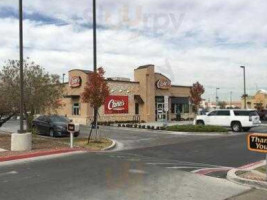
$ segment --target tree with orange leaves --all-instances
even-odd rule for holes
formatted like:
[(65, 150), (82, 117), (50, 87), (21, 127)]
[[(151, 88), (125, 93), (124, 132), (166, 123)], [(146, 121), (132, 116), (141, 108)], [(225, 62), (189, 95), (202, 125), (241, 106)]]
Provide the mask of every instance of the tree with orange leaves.
[(200, 97), (204, 94), (205, 90), (203, 86), (203, 84), (202, 86), (199, 82), (195, 82), (197, 83), (194, 83), (190, 90), (190, 94), (191, 94), (190, 100), (195, 107), (196, 108), (196, 112), (197, 112), (200, 104), (202, 100), (202, 97)]
[(104, 104), (105, 100), (109, 95), (109, 89), (104, 77), (105, 72), (103, 68), (101, 67), (99, 68), (98, 68), (97, 72), (89, 73), (88, 75), (88, 79), (84, 90), (82, 94), (82, 98), (83, 102), (88, 103), (90, 103), (91, 107), (94, 108), (94, 119), (88, 139), (88, 143), (89, 143), (92, 131), (94, 128), (96, 131), (96, 136), (97, 134), (97, 122), (98, 116), (97, 118), (99, 108)]

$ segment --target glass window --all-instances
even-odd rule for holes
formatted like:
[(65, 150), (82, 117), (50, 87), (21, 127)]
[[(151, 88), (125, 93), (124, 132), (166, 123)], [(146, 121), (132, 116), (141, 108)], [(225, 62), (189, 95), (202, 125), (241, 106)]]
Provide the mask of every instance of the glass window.
[(135, 114), (138, 115), (139, 113), (139, 104), (137, 103), (135, 103)]
[(189, 104), (171, 104), (171, 111), (173, 114), (182, 113), (189, 113)]
[(256, 116), (259, 115), (255, 112), (257, 111), (245, 111), (239, 110), (241, 111), (234, 111), (234, 114), (237, 116)]
[(216, 116), (217, 115), (217, 111), (214, 111), (210, 113), (209, 112), (208, 116)]
[(230, 116), (230, 111), (218, 111), (217, 114), (217, 116)]
[(189, 104), (185, 104), (183, 105), (184, 107), (183, 109), (184, 113), (189, 113)]
[(80, 104), (78, 103), (74, 103), (73, 106), (73, 113), (71, 114), (76, 115), (80, 115)]

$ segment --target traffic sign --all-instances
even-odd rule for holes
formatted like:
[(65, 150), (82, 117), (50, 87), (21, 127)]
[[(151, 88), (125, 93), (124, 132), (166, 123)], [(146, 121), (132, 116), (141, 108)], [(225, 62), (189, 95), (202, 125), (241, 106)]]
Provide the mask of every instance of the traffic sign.
[(247, 137), (247, 141), (248, 149), (251, 151), (265, 153), (267, 153), (267, 134), (263, 134), (253, 133), (254, 134), (249, 134)]

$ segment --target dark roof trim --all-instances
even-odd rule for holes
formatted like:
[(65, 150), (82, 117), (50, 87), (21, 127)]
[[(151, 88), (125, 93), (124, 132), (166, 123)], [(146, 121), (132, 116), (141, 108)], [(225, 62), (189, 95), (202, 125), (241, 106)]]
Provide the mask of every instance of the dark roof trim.
[(171, 81), (168, 77), (160, 73), (156, 73), (154, 74), (160, 75), (164, 77), (170, 81)]
[(105, 81), (110, 82), (117, 82), (128, 83), (139, 84), (139, 82), (131, 81), (115, 80), (109, 79), (105, 79)]
[(152, 64), (147, 64), (149, 65), (144, 65), (137, 68), (134, 70), (145, 69), (152, 66), (154, 67), (154, 65)]
[(93, 72), (89, 70), (77, 69), (73, 69), (68, 72), (76, 71), (80, 71), (86, 74), (93, 73)]
[(192, 88), (192, 86), (188, 86), (176, 85), (171, 85), (171, 87), (175, 87), (188, 88)]
[(65, 95), (62, 97), (67, 98), (80, 98), (80, 95)]

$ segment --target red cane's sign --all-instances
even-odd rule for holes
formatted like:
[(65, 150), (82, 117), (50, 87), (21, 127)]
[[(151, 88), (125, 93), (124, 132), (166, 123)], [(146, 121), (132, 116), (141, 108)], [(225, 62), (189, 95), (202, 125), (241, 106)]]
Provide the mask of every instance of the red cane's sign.
[(160, 89), (169, 89), (171, 86), (171, 82), (169, 80), (159, 79), (156, 83), (157, 88)]
[(110, 96), (106, 98), (104, 106), (105, 108), (105, 114), (119, 114), (128, 113), (128, 104), (129, 106), (128, 100), (128, 96)]
[(72, 76), (74, 77), (70, 77), (70, 79), (69, 83), (70, 87), (74, 88), (82, 86), (81, 85), (82, 81), (81, 77), (77, 76)]

